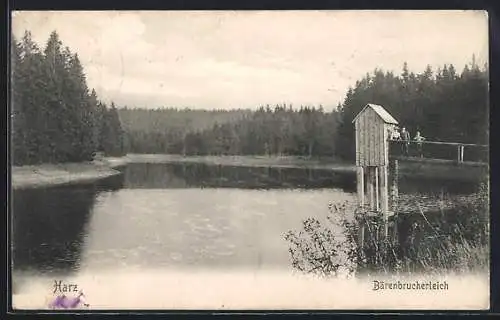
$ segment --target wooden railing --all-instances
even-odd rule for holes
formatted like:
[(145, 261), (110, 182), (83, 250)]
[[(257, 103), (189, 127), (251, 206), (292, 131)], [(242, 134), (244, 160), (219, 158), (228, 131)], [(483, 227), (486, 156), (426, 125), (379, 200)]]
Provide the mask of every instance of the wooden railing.
[[(451, 160), (455, 160), (460, 163), (464, 162), (465, 147), (469, 149), (467, 161), (480, 162), (487, 163), (489, 158), (488, 151), (489, 153), (489, 146), (487, 145), (452, 142), (432, 141), (424, 141), (418, 142), (413, 140), (407, 141), (390, 139), (390, 154), (393, 155), (410, 156), (418, 156), (424, 158), (430, 158)], [(454, 158), (449, 151), (450, 147), (456, 151)], [(404, 146), (406, 143), (408, 146), (408, 154), (405, 153)]]

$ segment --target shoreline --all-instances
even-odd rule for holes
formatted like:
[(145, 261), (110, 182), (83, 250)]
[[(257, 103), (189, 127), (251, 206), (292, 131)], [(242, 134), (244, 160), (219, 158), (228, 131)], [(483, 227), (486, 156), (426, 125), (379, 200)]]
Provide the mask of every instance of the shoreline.
[[(356, 168), (354, 164), (343, 162), (333, 158), (309, 158), (301, 156), (265, 156), (261, 155), (257, 156), (187, 156), (168, 154), (127, 154), (127, 163), (169, 164), (194, 163), (219, 166), (274, 168), (288, 168), (322, 170), (329, 170), (338, 174), (355, 176), (356, 172)], [(488, 174), (489, 166), (485, 164), (469, 163), (465, 163), (465, 165), (458, 165), (452, 161), (434, 160), (423, 163), (414, 158), (410, 158), (405, 161), (400, 161), (399, 166), (399, 177), (406, 179), (440, 179), (461, 182), (478, 181), (483, 177)]]
[(169, 154), (130, 154), (126, 156), (128, 163), (149, 163), (153, 164), (158, 163), (195, 163), (220, 166), (247, 167), (261, 167), (284, 168), (290, 168), (311, 169), (315, 170), (322, 169), (328, 169), (336, 172), (355, 173), (355, 165), (339, 162), (332, 158), (309, 158), (298, 156), (264, 156), (260, 155), (234, 156), (188, 156)]
[[(187, 156), (168, 154), (129, 154), (122, 157), (105, 157), (93, 161), (78, 163), (45, 164), (22, 166), (13, 166), (11, 180), (13, 189), (24, 189), (92, 182), (120, 174), (118, 168), (130, 164), (144, 163), (153, 164), (179, 164), (183, 163), (213, 165), (217, 166), (290, 168), (320, 170), (330, 170), (336, 173), (354, 175), (356, 167), (352, 164), (337, 162), (332, 158), (315, 158), (309, 159), (305, 157), (291, 156)], [(399, 177), (413, 179), (444, 179), (457, 181), (475, 181), (489, 172), (488, 167), (480, 166), (460, 166), (443, 163), (420, 163), (410, 162), (400, 163)]]
[(96, 181), (120, 174), (121, 172), (117, 169), (127, 163), (124, 158), (103, 158), (103, 159), (85, 162), (75, 163), (44, 164), (20, 166), (12, 166), (11, 182), (12, 190), (31, 189), (45, 187), (58, 186), (92, 182)]

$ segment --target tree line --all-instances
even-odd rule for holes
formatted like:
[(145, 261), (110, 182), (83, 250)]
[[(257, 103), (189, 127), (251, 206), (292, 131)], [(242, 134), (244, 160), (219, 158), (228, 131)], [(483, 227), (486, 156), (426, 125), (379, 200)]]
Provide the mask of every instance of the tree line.
[(63, 45), (56, 31), (51, 33), (43, 50), (32, 39), (31, 32), (27, 31), (18, 42), (13, 35), (11, 39), (11, 111), (13, 165), (24, 165), (46, 163), (75, 162), (92, 160), (94, 153), (98, 151), (115, 156), (124, 154), (124, 135), (117, 110), (113, 103), (110, 107), (99, 100), (95, 91), (88, 88), (84, 71), (78, 55)]
[(484, 144), (488, 144), (488, 69), (477, 65), (474, 58), (459, 74), (453, 65), (445, 65), (434, 72), (429, 65), (420, 75), (410, 71), (406, 62), (400, 75), (378, 69), (359, 80), (349, 89), (343, 102), (330, 112), (320, 106), (263, 105), (256, 110), (204, 110), (168, 108), (146, 109), (132, 109), (125, 106), (117, 107), (112, 103), (109, 107), (99, 100), (95, 91), (88, 88), (84, 71), (77, 54), (64, 47), (56, 31), (50, 35), (42, 51), (33, 41), (27, 30), (19, 42), (12, 36), (11, 51), (12, 152), (14, 165), (45, 163), (90, 161), (96, 151), (102, 151), (107, 155), (118, 156), (127, 153), (165, 153), (191, 155), (298, 155), (311, 157), (334, 156), (350, 161), (354, 158), (354, 135), (353, 118), (368, 102), (382, 105), (404, 126), (413, 134), (418, 130), (429, 140)]
[[(353, 161), (355, 148), (353, 118), (368, 103), (380, 104), (414, 135), (419, 130), (427, 140), (483, 144), (488, 144), (488, 70), (486, 65), (481, 68), (473, 58), (459, 74), (451, 63), (433, 71), (430, 65), (420, 74), (410, 72), (406, 62), (400, 74), (376, 69), (357, 82), (349, 89), (343, 102), (333, 111), (325, 112), (322, 107), (306, 106), (294, 109), (291, 105), (261, 106), (255, 111), (245, 110), (221, 111), (179, 110), (174, 108), (150, 110), (142, 109), (120, 109), (119, 114), (124, 121), (129, 145), (129, 153), (167, 153), (191, 155), (276, 155), (335, 156), (346, 161)], [(436, 157), (454, 158), (455, 149), (431, 146), (424, 146)], [(479, 157), (485, 158), (482, 152)]]
[(256, 111), (244, 110), (235, 110), (227, 111), (217, 110), (211, 111), (167, 109), (148, 110), (144, 109), (119, 109), (126, 130), (129, 152), (134, 153), (169, 153), (189, 155), (295, 155), (318, 156), (334, 156), (333, 142), (338, 120), (337, 111), (325, 112), (323, 107), (303, 106), (294, 109), (291, 105), (280, 104), (273, 107), (268, 105), (262, 106)]
[(368, 103), (373, 103), (381, 105), (399, 121), (401, 127), (405, 127), (410, 131), (412, 139), (418, 129), (427, 140), (479, 144), (488, 144), (489, 135), (488, 88), (488, 66), (480, 67), (473, 57), (471, 62), (464, 67), (460, 74), (452, 64), (438, 68), (435, 73), (429, 65), (423, 73), (417, 74), (410, 72), (406, 62), (400, 75), (378, 69), (356, 82), (354, 87), (349, 88), (344, 101), (339, 107), (340, 121), (335, 140), (337, 155), (346, 160), (352, 161), (355, 155), (354, 128), (352, 121), (357, 114)]

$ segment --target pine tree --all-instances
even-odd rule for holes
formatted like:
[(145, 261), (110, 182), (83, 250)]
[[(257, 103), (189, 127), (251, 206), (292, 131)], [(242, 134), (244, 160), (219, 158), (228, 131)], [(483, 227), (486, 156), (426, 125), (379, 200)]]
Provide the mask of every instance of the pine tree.
[(42, 92), (45, 109), (43, 120), (43, 130), (45, 140), (43, 144), (43, 149), (46, 153), (43, 161), (52, 162), (60, 162), (71, 161), (74, 133), (77, 129), (71, 126), (71, 106), (64, 96), (64, 84), (67, 79), (66, 72), (65, 58), (61, 52), (62, 44), (56, 31), (50, 33), (44, 52), (44, 73), (46, 81), (46, 90)]
[[(450, 64), (438, 69), (435, 78), (429, 65), (422, 74), (416, 75), (409, 71), (406, 64), (400, 77), (394, 77), (389, 73), (375, 72), (375, 77), (370, 76), (370, 85), (365, 85), (366, 79), (358, 80), (355, 88), (348, 91), (340, 113), (340, 124), (335, 137), (336, 152), (338, 156), (350, 161), (354, 159), (354, 134), (352, 121), (355, 115), (368, 103), (374, 103), (382, 105), (399, 121), (401, 125), (406, 127), (413, 133), (418, 129), (428, 140), (447, 141), (486, 144), (488, 135), (488, 109), (487, 96), (488, 78), (486, 70), (480, 70), (473, 60), (471, 69), (466, 66), (460, 76), (456, 75), (455, 67)], [(436, 157), (445, 156), (445, 151), (436, 150)]]
[(46, 162), (89, 161), (96, 150), (103, 149), (104, 131), (109, 122), (110, 126), (111, 144), (106, 146), (113, 154), (123, 154), (123, 133), (117, 111), (114, 107), (108, 112), (98, 102), (97, 95), (94, 90), (89, 93), (83, 68), (77, 54), (72, 54), (69, 48), (64, 48), (56, 31), (52, 32), (42, 53), (33, 41), (30, 32), (26, 31), (19, 43), (13, 38), (11, 43), (12, 57), (11, 63), (12, 91), (12, 106), (13, 160), (15, 165), (33, 164)]
[(23, 164), (28, 162), (28, 156), (26, 151), (27, 147), (26, 143), (27, 141), (26, 132), (27, 130), (26, 117), (23, 106), (23, 101), (21, 93), (22, 81), (20, 70), (22, 69), (21, 50), (20, 46), (16, 41), (13, 35), (11, 37), (11, 98), (12, 104), (11, 121), (10, 125), (12, 129), (12, 143), (13, 161), (15, 165)]
[[(42, 162), (46, 154), (44, 148), (47, 141), (44, 130), (45, 120), (45, 102), (42, 95), (44, 92), (46, 84), (46, 80), (43, 73), (43, 56), (38, 47), (34, 42), (29, 31), (26, 31), (23, 36), (19, 45), (20, 60), (18, 66), (13, 69), (15, 73), (13, 76), (15, 80), (14, 88), (17, 98), (14, 102), (14, 109), (20, 114), (22, 114), (22, 125), (19, 129), (23, 128), (23, 137), (24, 143), (16, 147), (17, 151), (14, 151), (14, 163), (19, 164), (34, 164)], [(13, 127), (17, 127), (16, 122)], [(16, 157), (16, 153), (21, 156)], [(17, 148), (25, 149), (22, 151)]]

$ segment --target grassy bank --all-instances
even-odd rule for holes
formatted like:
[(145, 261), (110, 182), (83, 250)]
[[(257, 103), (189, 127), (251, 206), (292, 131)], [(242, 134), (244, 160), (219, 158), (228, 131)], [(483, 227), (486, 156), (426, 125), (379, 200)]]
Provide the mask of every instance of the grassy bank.
[(116, 175), (120, 173), (116, 168), (127, 163), (124, 158), (104, 158), (97, 161), (78, 163), (46, 164), (23, 166), (16, 166), (12, 167), (12, 171), (11, 180), (13, 189), (19, 189), (34, 188), (79, 183), (90, 182)]

